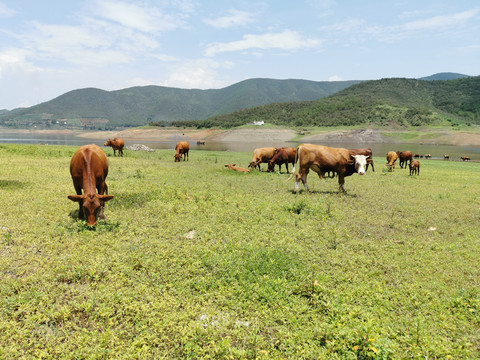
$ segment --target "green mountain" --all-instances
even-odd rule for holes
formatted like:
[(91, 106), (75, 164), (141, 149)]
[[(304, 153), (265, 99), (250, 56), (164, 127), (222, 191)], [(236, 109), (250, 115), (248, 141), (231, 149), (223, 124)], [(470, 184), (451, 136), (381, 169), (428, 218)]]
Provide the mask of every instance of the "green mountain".
[(230, 127), (242, 125), (257, 120), (262, 120), (268, 123), (291, 126), (335, 126), (344, 125), (348, 126), (363, 124), (418, 126), (449, 123), (454, 125), (463, 124), (480, 124), (480, 76), (444, 81), (431, 81), (395, 78), (361, 82), (323, 99), (314, 101), (276, 103), (254, 108), (239, 111), (194, 122), (181, 122), (177, 125), (204, 127)]
[(209, 90), (183, 89), (156, 86), (134, 87), (116, 91), (106, 91), (93, 88), (89, 88), (71, 91), (52, 100), (32, 107), (17, 109), (0, 114), (0, 125), (22, 127), (35, 125), (42, 126), (73, 126), (93, 128), (113, 128), (117, 126), (139, 126), (154, 122), (166, 124), (181, 120), (196, 120), (272, 103), (304, 101), (321, 99), (361, 81), (321, 82), (297, 80), (251, 79), (243, 81), (222, 89)]
[(419, 78), (419, 80), (452, 80), (456, 79), (469, 77), (469, 75), (461, 74), (457, 73), (446, 72), (442, 73), (439, 73), (435, 74), (425, 77)]

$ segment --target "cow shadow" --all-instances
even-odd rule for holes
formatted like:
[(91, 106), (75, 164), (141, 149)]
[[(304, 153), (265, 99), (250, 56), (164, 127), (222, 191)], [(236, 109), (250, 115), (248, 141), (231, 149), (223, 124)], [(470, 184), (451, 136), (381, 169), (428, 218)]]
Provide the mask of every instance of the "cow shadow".
[(308, 194), (329, 195), (333, 195), (344, 196), (352, 198), (356, 198), (359, 196), (356, 194), (350, 194), (348, 191), (340, 192), (337, 190), (314, 190), (308, 191), (304, 189), (302, 189), (295, 193), (294, 190), (290, 190), (290, 193), (294, 194), (294, 195), (303, 193)]
[(0, 178), (0, 188), (7, 189), (22, 189), (26, 187), (28, 183), (20, 181), (16, 180), (1, 180)]

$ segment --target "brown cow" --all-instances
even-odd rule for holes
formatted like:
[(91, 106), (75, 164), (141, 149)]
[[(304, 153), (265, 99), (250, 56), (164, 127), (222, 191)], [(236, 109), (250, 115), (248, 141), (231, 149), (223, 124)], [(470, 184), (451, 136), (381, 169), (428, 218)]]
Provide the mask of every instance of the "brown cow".
[(371, 163), (370, 163), (368, 162), (367, 161), (366, 169), (367, 171), (370, 164), (371, 164), (372, 168), (373, 173), (374, 172), (374, 168), (373, 157), (371, 148), (363, 148), (361, 149), (353, 149), (349, 150), (359, 155), (363, 155), (367, 156), (368, 159), (372, 159)]
[(420, 169), (420, 161), (416, 160), (412, 161), (411, 161), (409, 165), (410, 171), (410, 175), (419, 175)]
[(253, 155), (252, 160), (248, 166), (254, 168), (254, 170), (257, 166), (260, 172), (261, 170), (260, 163), (267, 163), (272, 159), (276, 152), (277, 148), (273, 147), (266, 147), (264, 148), (259, 148), (255, 149)]
[(386, 165), (389, 169), (389, 171), (393, 172), (395, 168), (395, 163), (398, 158), (397, 152), (391, 151), (387, 153), (386, 157), (387, 161)]
[(183, 154), (183, 158), (184, 162), (187, 158), (188, 161), (189, 151), (189, 143), (185, 141), (182, 141), (177, 143), (175, 148), (176, 152), (175, 156), (174, 154), (175, 162), (180, 162)]
[(240, 167), (237, 167), (236, 164), (226, 164), (224, 166), (231, 170), (237, 171), (239, 172), (243, 172), (250, 173), (250, 171), (248, 169)]
[(105, 182), (108, 172), (108, 161), (106, 156), (102, 149), (95, 144), (81, 146), (73, 155), (70, 164), (70, 171), (75, 189), (77, 195), (68, 195), (69, 199), (79, 203), (79, 219), (86, 219), (87, 225), (96, 225), (97, 218), (101, 219), (105, 218), (103, 211), (104, 203), (112, 199), (114, 195), (103, 195), (108, 192), (108, 188)]
[(275, 165), (278, 165), (280, 173), (281, 173), (281, 168), (282, 164), (285, 164), (287, 173), (289, 172), (288, 169), (288, 163), (292, 163), (293, 167), (295, 163), (296, 149), (296, 148), (287, 147), (283, 147), (278, 149), (272, 159), (268, 161), (268, 172), (274, 171)]
[(462, 156), (461, 159), (461, 160), (466, 161), (470, 161), (471, 159), (471, 158), (466, 156)]
[(372, 159), (367, 159), (366, 155), (358, 155), (348, 149), (340, 148), (333, 148), (319, 145), (307, 144), (302, 144), (297, 147), (296, 156), (296, 161), (289, 180), (294, 174), (297, 161), (299, 164), (299, 170), (296, 176), (295, 188), (294, 193), (298, 191), (299, 184), (301, 180), (307, 190), (310, 191), (306, 181), (307, 176), (310, 169), (314, 171), (322, 178), (326, 172), (334, 171), (338, 176), (339, 191), (343, 193), (344, 187), (345, 177), (357, 173), (362, 176), (365, 172), (365, 167), (367, 163), (371, 163)]
[(409, 161), (411, 162), (412, 160), (412, 152), (410, 151), (399, 151), (395, 152), (397, 153), (399, 159), (399, 163), (401, 168), (403, 168), (404, 164), (406, 169)]
[(114, 157), (116, 154), (117, 149), (120, 154), (118, 155), (123, 157), (123, 153), (124, 141), (122, 138), (115, 138), (112, 140), (108, 139), (104, 144), (104, 146), (110, 146), (112, 147), (114, 152)]

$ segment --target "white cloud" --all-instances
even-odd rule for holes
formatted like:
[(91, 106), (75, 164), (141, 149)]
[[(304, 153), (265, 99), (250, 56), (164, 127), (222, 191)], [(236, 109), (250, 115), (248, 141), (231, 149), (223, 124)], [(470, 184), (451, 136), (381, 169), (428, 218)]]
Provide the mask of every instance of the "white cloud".
[(0, 17), (10, 17), (14, 15), (15, 15), (15, 11), (12, 9), (8, 7), (4, 4), (0, 2)]
[(289, 30), (286, 30), (280, 33), (269, 33), (261, 35), (245, 35), (242, 40), (225, 43), (216, 43), (208, 44), (205, 53), (208, 56), (213, 56), (219, 53), (235, 51), (241, 51), (249, 49), (269, 49), (296, 50), (302, 48), (313, 48), (318, 47), (321, 43), (321, 41), (317, 39), (311, 39), (305, 38), (297, 32)]
[(328, 81), (343, 81), (343, 79), (337, 75), (335, 75), (330, 77), (329, 76)]
[(446, 15), (436, 16), (425, 19), (409, 22), (400, 26), (400, 30), (412, 31), (433, 30), (442, 29), (460, 26), (477, 15), (480, 11), (478, 9), (474, 9), (450, 15)]
[(165, 14), (160, 8), (120, 1), (100, 1), (95, 2), (93, 8), (97, 18), (102, 18), (130, 29), (146, 33), (154, 33), (173, 30), (184, 25), (185, 13)]
[(204, 19), (203, 21), (207, 24), (216, 28), (229, 28), (237, 26), (244, 26), (254, 21), (255, 15), (251, 13), (244, 11), (234, 9), (230, 9), (227, 15), (214, 19)]
[(167, 78), (162, 84), (163, 86), (185, 88), (200, 88), (204, 89), (217, 88), (227, 85), (225, 83), (217, 80), (218, 74), (218, 70), (221, 68), (232, 68), (233, 64), (230, 62), (225, 62), (221, 63), (213, 61), (209, 59), (199, 59), (184, 62), (170, 69), (170, 73)]

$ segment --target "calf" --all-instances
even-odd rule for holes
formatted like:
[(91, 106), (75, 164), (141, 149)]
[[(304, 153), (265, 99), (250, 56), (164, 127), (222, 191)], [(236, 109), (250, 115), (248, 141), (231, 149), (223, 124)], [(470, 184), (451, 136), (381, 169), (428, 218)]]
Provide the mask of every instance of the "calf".
[(410, 175), (419, 175), (420, 169), (420, 161), (416, 160), (412, 161), (411, 161), (409, 165), (410, 173)]
[(103, 211), (104, 203), (112, 199), (114, 195), (103, 195), (109, 191), (105, 180), (108, 174), (108, 161), (106, 156), (102, 149), (95, 144), (81, 146), (73, 155), (70, 164), (70, 171), (76, 193), (76, 195), (68, 195), (68, 199), (79, 203), (79, 219), (86, 219), (87, 225), (91, 226), (96, 225), (97, 218), (101, 219), (105, 218)]
[(466, 156), (462, 156), (461, 159), (461, 160), (466, 161), (470, 161), (471, 159), (471, 158)]
[(295, 165), (296, 148), (284, 147), (278, 149), (272, 159), (268, 161), (268, 172), (274, 171), (275, 165), (278, 165), (281, 174), (281, 168), (282, 164), (285, 164), (286, 170), (288, 174), (288, 163), (291, 163), (293, 167)]
[(236, 164), (226, 164), (224, 166), (231, 170), (237, 171), (240, 172), (250, 173), (250, 171), (248, 169), (240, 167), (237, 167)]
[(119, 155), (120, 156), (124, 157), (123, 156), (124, 140), (121, 138), (115, 138), (112, 140), (108, 139), (104, 144), (104, 146), (110, 146), (112, 147), (114, 152), (114, 157), (116, 154), (116, 152), (118, 149)]

